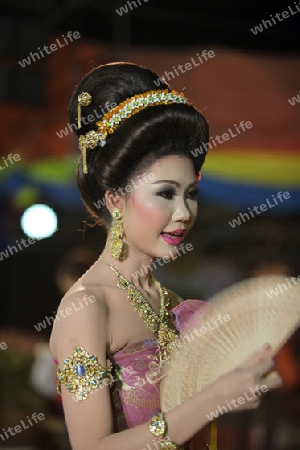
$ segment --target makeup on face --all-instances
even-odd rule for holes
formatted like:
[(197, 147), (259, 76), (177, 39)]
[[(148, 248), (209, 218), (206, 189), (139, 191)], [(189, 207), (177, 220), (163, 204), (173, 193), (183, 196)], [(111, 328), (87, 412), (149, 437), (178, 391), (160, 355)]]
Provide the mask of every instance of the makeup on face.
[(148, 181), (133, 192), (129, 194), (127, 202), (128, 209), (124, 219), (126, 226), (126, 234), (129, 242), (149, 254), (161, 256), (175, 246), (180, 245), (195, 222), (197, 211), (198, 186), (192, 162), (187, 158), (175, 155), (171, 155), (163, 158), (148, 168), (148, 172), (154, 173), (155, 181)]

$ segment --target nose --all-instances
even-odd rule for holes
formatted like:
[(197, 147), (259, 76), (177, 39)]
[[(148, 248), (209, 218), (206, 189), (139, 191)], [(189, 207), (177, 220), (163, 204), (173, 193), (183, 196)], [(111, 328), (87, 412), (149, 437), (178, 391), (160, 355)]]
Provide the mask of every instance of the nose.
[(181, 204), (177, 204), (174, 212), (172, 216), (172, 220), (176, 222), (176, 221), (185, 222), (190, 222), (192, 218), (192, 215), (190, 210), (188, 206), (185, 201), (183, 201), (179, 203)]

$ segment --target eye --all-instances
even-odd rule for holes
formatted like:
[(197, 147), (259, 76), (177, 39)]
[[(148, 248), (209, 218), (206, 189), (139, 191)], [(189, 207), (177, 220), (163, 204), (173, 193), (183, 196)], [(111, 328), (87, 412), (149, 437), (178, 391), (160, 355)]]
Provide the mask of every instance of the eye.
[(188, 193), (187, 197), (193, 200), (197, 200), (198, 195), (200, 191), (200, 189), (198, 188), (196, 188), (192, 190)]
[(156, 196), (157, 195), (167, 199), (172, 199), (175, 194), (174, 190), (172, 189), (164, 189), (164, 190), (157, 192)]

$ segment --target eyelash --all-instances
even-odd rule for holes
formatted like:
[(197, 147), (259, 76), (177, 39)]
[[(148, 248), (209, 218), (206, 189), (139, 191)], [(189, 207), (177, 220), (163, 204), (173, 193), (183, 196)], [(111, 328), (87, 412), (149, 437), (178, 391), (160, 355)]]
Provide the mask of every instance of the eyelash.
[(198, 194), (199, 196), (200, 189), (198, 188), (196, 188), (191, 191), (189, 193), (190, 198), (194, 200), (197, 200)]
[[(166, 189), (157, 193), (157, 195), (169, 200), (171, 200), (175, 194), (175, 191)], [(196, 200), (199, 193), (199, 189), (198, 188), (193, 190), (188, 193), (187, 197), (193, 200)]]

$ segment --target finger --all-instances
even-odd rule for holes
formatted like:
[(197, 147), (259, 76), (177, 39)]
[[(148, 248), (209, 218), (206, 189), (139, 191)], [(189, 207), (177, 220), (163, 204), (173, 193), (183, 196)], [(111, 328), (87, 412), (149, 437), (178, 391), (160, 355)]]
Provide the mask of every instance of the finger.
[(253, 375), (257, 377), (264, 377), (274, 370), (275, 366), (275, 363), (272, 357), (268, 356), (263, 360), (254, 364), (247, 369), (250, 369)]
[(272, 390), (280, 387), (283, 385), (283, 381), (278, 372), (274, 371), (273, 371), (265, 377), (262, 381), (264, 385), (269, 389), (267, 390)]
[(252, 355), (251, 356), (243, 365), (243, 367), (250, 367), (269, 357), (269, 356), (271, 352), (271, 348), (270, 344), (266, 343)]
[(271, 374), (277, 373), (274, 369), (276, 365), (275, 361), (273, 357), (271, 357), (271, 366), (270, 370), (265, 373), (264, 376), (264, 377), (268, 377), (273, 375)]

